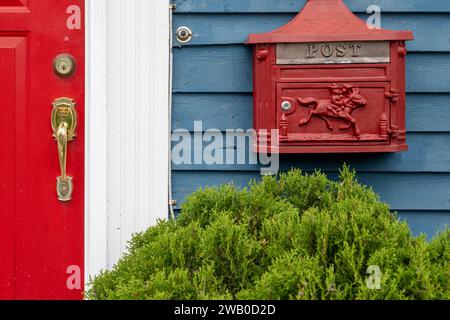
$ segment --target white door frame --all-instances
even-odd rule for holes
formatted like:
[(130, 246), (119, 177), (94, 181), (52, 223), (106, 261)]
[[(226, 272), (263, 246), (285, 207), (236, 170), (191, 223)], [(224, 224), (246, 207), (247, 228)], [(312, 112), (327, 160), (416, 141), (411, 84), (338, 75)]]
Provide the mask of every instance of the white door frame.
[(86, 0), (86, 126), (85, 245), (85, 279), (103, 269), (110, 268), (124, 252), (131, 234), (144, 230), (158, 219), (166, 219), (168, 215), (170, 113), (170, 17), (169, 0)]
[(85, 128), (86, 132), (85, 169), (85, 275), (86, 280), (92, 275), (107, 267), (107, 143), (107, 74), (107, 4), (108, 0), (86, 0), (85, 8), (86, 42), (86, 81)]

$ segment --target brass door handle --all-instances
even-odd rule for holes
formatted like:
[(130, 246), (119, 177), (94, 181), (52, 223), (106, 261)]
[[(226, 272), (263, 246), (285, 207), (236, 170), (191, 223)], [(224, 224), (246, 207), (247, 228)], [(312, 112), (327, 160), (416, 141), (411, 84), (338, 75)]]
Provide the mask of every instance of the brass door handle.
[(75, 132), (77, 125), (77, 115), (75, 109), (75, 103), (72, 99), (66, 98), (59, 98), (54, 101), (51, 121), (53, 131), (53, 135), (57, 143), (57, 149), (61, 175), (57, 179), (57, 184), (56, 189), (59, 201), (66, 202), (72, 200), (73, 184), (73, 178), (67, 176), (67, 162), (68, 142), (73, 141), (75, 137)]

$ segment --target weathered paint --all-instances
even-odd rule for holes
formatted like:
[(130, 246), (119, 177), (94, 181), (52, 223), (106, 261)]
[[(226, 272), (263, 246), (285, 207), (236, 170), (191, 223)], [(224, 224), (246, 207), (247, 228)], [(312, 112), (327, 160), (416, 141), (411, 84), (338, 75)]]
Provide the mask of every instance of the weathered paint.
[[(172, 126), (175, 128), (184, 128), (188, 130), (193, 130), (194, 121), (199, 119), (199, 115), (202, 115), (201, 119), (205, 127), (225, 130), (228, 128), (234, 128), (249, 129), (252, 125), (252, 95), (249, 93), (178, 93), (173, 95), (174, 105), (172, 119)], [(445, 133), (450, 131), (450, 117), (449, 108), (450, 94), (444, 93), (411, 93), (407, 95), (407, 107), (408, 111), (407, 124), (407, 128), (408, 132), (424, 132), (429, 133), (438, 132)]]
[[(221, 45), (219, 46), (184, 47), (174, 49), (174, 93), (197, 93), (201, 92), (222, 93), (252, 93), (252, 81), (251, 48), (243, 45)], [(426, 52), (409, 52), (407, 62), (407, 93), (450, 93), (450, 52), (443, 51), (434, 53)]]
[[(184, 25), (189, 26), (194, 32), (193, 40), (185, 45), (190, 46), (200, 45), (239, 44), (245, 42), (249, 33), (260, 33), (270, 31), (290, 21), (296, 15), (275, 13), (267, 14), (257, 14), (241, 13), (239, 14), (179, 14), (175, 16), (174, 21), (175, 25), (179, 26)], [(450, 50), (450, 33), (441, 31), (450, 29), (450, 13), (382, 13), (382, 27), (387, 29), (408, 30), (414, 30), (415, 40), (407, 43), (410, 51), (429, 51), (436, 52)], [(366, 14), (357, 14), (362, 19), (366, 19), (370, 16)], [(180, 45), (175, 41), (174, 46)]]

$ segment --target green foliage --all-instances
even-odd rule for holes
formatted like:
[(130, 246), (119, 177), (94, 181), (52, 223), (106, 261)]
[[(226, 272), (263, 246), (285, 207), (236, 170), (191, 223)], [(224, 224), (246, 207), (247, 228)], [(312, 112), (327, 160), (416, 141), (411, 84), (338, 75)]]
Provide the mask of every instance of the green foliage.
[[(86, 294), (89, 299), (341, 299), (450, 299), (450, 230), (441, 233), (430, 243), (423, 237), (414, 238), (405, 222), (400, 222), (397, 218), (372, 190), (358, 183), (354, 172), (344, 166), (337, 181), (332, 181), (320, 172), (308, 175), (296, 169), (275, 177), (264, 177), (261, 182), (252, 181), (247, 189), (239, 190), (231, 185), (201, 190), (188, 197), (178, 220), (161, 222), (143, 233), (135, 235), (130, 242), (128, 254), (110, 271), (105, 271), (91, 281), (89, 290)], [(377, 287), (377, 279), (369, 267), (374, 267), (381, 271)]]

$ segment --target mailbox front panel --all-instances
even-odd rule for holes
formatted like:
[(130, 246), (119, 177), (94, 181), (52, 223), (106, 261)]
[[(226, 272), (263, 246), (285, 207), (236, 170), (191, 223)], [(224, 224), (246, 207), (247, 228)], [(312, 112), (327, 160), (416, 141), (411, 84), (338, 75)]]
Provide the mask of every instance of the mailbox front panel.
[(389, 145), (387, 130), (391, 101), (385, 96), (390, 89), (390, 82), (368, 82), (334, 83), (326, 82), (322, 83), (278, 83), (277, 88), (277, 119), (280, 130), (280, 145), (341, 145), (346, 142), (359, 145)]
[[(326, 64), (323, 59), (315, 57), (316, 64), (310, 64), (304, 56), (316, 51), (320, 44), (313, 51), (307, 44), (271, 45), (260, 45), (255, 48), (254, 57), (255, 86), (254, 99), (254, 125), (256, 129), (279, 129), (277, 147), (264, 147), (274, 138), (260, 135), (255, 149), (262, 152), (268, 151), (283, 153), (339, 153), (394, 152), (407, 150), (405, 124), (405, 55), (404, 42), (391, 42), (386, 56), (386, 42), (360, 43), (361, 53), (372, 56), (366, 59), (360, 55), (353, 63), (350, 57), (340, 57), (347, 60), (336, 60), (332, 63)], [(331, 43), (329, 47), (345, 46)], [(352, 48), (359, 42), (351, 42)], [(280, 56), (279, 49), (285, 50)], [(344, 45), (349, 49), (349, 43)], [(298, 64), (285, 64), (289, 62)], [(299, 58), (295, 59), (296, 53)]]

